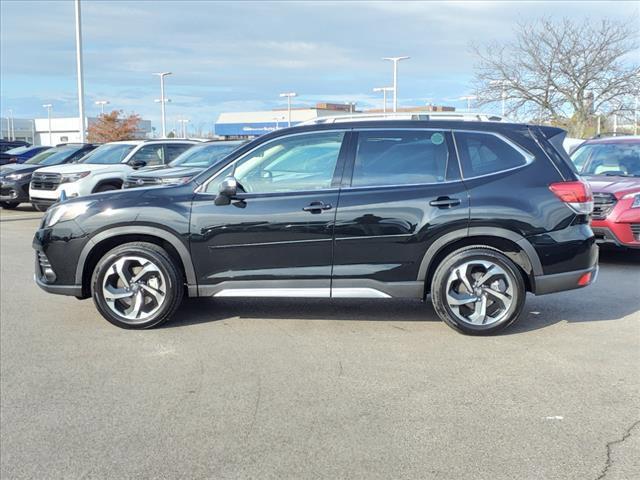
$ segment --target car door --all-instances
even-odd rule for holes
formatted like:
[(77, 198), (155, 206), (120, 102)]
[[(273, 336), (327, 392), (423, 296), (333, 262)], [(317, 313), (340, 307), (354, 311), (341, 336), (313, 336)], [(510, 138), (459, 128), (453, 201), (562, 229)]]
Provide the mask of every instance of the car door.
[(332, 296), (383, 297), (387, 296), (422, 297), (425, 282), (418, 279), (420, 264), (433, 241), (450, 231), (467, 228), (469, 216), (469, 199), (462, 181), (451, 133), (443, 130), (417, 129), (361, 129), (354, 132), (353, 149), (346, 167), (336, 216), (334, 261), (332, 287)]
[[(191, 250), (201, 293), (223, 296), (329, 296), (331, 275), (333, 227), (343, 164), (345, 131), (334, 130), (286, 135), (268, 141), (247, 152), (203, 184), (193, 201), (191, 220)], [(220, 182), (232, 174), (242, 188), (229, 205), (214, 204)]]
[(150, 144), (148, 145), (144, 145), (133, 154), (128, 163), (132, 165), (142, 165), (146, 167), (162, 165), (164, 164), (164, 153), (162, 144)]

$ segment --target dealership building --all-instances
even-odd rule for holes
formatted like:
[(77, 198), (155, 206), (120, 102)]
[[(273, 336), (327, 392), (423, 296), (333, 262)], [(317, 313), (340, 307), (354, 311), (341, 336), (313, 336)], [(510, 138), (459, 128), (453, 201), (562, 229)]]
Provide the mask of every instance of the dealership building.
[[(214, 131), (216, 136), (228, 139), (244, 139), (253, 138), (288, 126), (288, 108), (263, 111), (221, 113), (216, 121)], [(291, 126), (307, 121), (322, 117), (350, 114), (353, 107), (347, 104), (319, 103), (314, 107), (291, 108)]]
[[(288, 111), (286, 108), (267, 111), (239, 112), (221, 113), (216, 121), (214, 129), (216, 136), (227, 139), (250, 139), (288, 126)], [(348, 104), (318, 103), (315, 107), (307, 108), (291, 108), (291, 126), (307, 121), (323, 117), (342, 115), (348, 115), (352, 113), (352, 106)], [(455, 112), (455, 107), (428, 105), (429, 106), (401, 107), (396, 111), (400, 112)], [(382, 113), (381, 108), (363, 111), (353, 111), (353, 113)]]
[[(6, 117), (1, 119), (0, 126), (0, 135), (4, 140), (12, 139), (25, 141), (35, 145), (56, 145), (62, 143), (73, 143), (80, 142), (80, 117), (56, 118), (51, 118), (49, 127), (49, 118), (22, 119), (15, 118), (11, 119)], [(138, 137), (143, 138), (148, 137), (151, 132), (151, 122), (148, 120), (140, 120), (139, 125)], [(96, 121), (97, 117), (87, 117), (87, 126)]]

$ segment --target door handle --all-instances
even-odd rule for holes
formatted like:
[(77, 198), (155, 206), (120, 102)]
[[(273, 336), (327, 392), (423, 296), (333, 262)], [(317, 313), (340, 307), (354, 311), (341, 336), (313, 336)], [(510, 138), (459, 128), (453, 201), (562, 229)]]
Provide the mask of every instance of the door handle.
[(328, 210), (332, 208), (333, 207), (329, 204), (325, 204), (324, 202), (318, 201), (314, 201), (316, 202), (312, 202), (307, 206), (303, 207), (303, 211), (314, 213), (320, 213), (324, 210)]
[(429, 202), (429, 205), (440, 208), (449, 208), (460, 205), (461, 201), (457, 198), (443, 197), (438, 197), (437, 199)]

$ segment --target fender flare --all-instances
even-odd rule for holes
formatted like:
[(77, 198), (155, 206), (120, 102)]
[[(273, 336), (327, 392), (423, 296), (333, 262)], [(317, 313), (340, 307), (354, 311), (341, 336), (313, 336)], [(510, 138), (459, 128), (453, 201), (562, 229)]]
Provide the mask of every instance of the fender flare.
[(140, 234), (154, 236), (167, 241), (173, 246), (179, 255), (184, 268), (186, 278), (188, 286), (193, 286), (197, 285), (196, 276), (190, 253), (180, 238), (170, 231), (161, 228), (149, 226), (123, 226), (105, 230), (97, 234), (88, 241), (82, 250), (79, 257), (76, 269), (75, 280), (77, 285), (82, 285), (84, 268), (88, 257), (92, 250), (101, 242), (107, 239), (123, 235)]
[(106, 184), (111, 185), (113, 185), (119, 183), (121, 187), (124, 182), (123, 178), (117, 177), (113, 177), (111, 178), (105, 178), (98, 181), (93, 187), (91, 191), (91, 193), (96, 193), (96, 190), (101, 186)]
[(512, 231), (497, 227), (470, 227), (467, 229), (462, 229), (450, 232), (440, 237), (429, 246), (421, 262), (418, 273), (418, 281), (424, 282), (432, 261), (440, 250), (455, 241), (470, 237), (479, 236), (488, 236), (507, 239), (517, 244), (524, 252), (528, 260), (531, 267), (531, 274), (535, 276), (543, 275), (543, 269), (538, 255), (532, 244), (524, 237)]

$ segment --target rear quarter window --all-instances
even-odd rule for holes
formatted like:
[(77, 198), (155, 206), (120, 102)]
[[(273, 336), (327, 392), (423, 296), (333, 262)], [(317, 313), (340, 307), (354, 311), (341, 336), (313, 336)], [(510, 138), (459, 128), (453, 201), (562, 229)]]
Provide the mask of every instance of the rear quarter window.
[(456, 144), (462, 167), (463, 175), (468, 178), (480, 176), (499, 172), (526, 165), (529, 161), (524, 154), (501, 138), (493, 134), (477, 132), (454, 132)]

